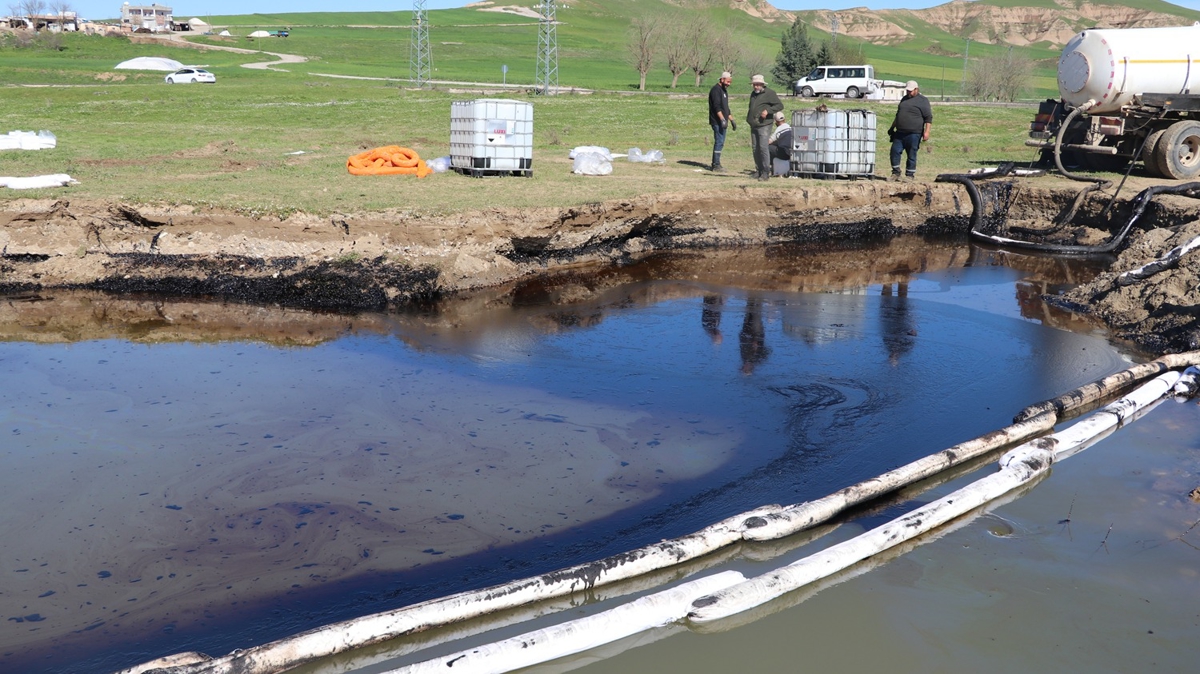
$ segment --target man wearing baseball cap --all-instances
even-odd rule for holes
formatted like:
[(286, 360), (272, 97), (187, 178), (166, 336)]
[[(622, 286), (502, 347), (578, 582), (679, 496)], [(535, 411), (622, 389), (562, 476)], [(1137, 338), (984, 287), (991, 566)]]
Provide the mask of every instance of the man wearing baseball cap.
[(727, 90), (731, 83), (732, 77), (730, 72), (722, 72), (717, 84), (712, 87), (709, 94), (709, 121), (713, 131), (714, 139), (711, 168), (713, 172), (722, 173), (726, 172), (721, 163), (721, 155), (728, 127), (732, 126), (736, 131), (736, 124), (732, 119), (728, 101)]
[(752, 135), (752, 143), (757, 174), (756, 179), (760, 181), (768, 181), (772, 173), (772, 162), (769, 149), (769, 140), (774, 123), (774, 114), (782, 111), (784, 106), (775, 92), (768, 88), (762, 75), (753, 75), (751, 79), (752, 89), (746, 121), (750, 124)]
[(772, 159), (790, 160), (793, 138), (793, 130), (787, 122), (784, 112), (777, 112), (774, 116), (774, 129), (769, 138), (769, 151)]
[(888, 132), (892, 142), (890, 157), (892, 170), (890, 180), (898, 180), (900, 176), (900, 162), (902, 153), (907, 155), (905, 175), (909, 180), (915, 178), (915, 174), (920, 143), (929, 139), (933, 116), (929, 100), (919, 92), (919, 87), (917, 81), (909, 80), (905, 86), (906, 94), (898, 105), (896, 116)]

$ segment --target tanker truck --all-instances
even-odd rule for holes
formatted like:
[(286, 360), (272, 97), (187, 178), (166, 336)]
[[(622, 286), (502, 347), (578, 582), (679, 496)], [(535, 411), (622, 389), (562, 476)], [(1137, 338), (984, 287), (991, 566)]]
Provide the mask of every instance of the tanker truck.
[(1060, 99), (1043, 101), (1032, 124), (1027, 145), (1041, 148), (1043, 160), (1052, 164), (1057, 146), (1061, 170), (1064, 163), (1094, 171), (1124, 170), (1131, 161), (1141, 161), (1150, 176), (1179, 180), (1200, 176), (1200, 22), (1186, 27), (1084, 30), (1067, 43), (1058, 62), (1057, 75)]

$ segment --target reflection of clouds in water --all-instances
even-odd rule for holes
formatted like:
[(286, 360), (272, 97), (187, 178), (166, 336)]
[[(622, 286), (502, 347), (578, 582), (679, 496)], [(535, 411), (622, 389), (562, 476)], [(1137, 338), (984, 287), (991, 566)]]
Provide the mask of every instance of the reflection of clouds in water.
[(865, 295), (865, 287), (834, 292), (828, 292), (806, 295), (789, 302), (782, 309), (783, 333), (800, 339), (810, 346), (815, 346), (862, 337), (867, 317), (866, 306), (852, 297)]

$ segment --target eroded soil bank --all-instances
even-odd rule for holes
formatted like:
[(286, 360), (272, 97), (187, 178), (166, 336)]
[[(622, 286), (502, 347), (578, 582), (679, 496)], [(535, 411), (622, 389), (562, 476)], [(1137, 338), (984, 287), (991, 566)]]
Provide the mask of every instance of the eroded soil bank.
[[(92, 289), (116, 293), (215, 298), (248, 303), (347, 310), (392, 308), (468, 289), (486, 287), (575, 266), (621, 264), (658, 250), (758, 246), (800, 241), (853, 244), (894, 234), (968, 232), (972, 207), (964, 187), (950, 183), (833, 182), (814, 187), (782, 181), (782, 187), (654, 195), (564, 209), (505, 209), (427, 217), (403, 212), (345, 213), (326, 218), (297, 213), (282, 221), (186, 207), (154, 207), (64, 200), (13, 200), (0, 210), (0, 292), (10, 293), (52, 288)], [(1137, 223), (1111, 270), (1059, 300), (1062, 306), (1103, 319), (1119, 337), (1155, 354), (1199, 348), (1200, 255), (1183, 255), (1175, 265), (1134, 283), (1118, 283), (1117, 274), (1150, 262), (1200, 234), (1200, 200), (1168, 195), (1156, 198)], [(1128, 222), (1133, 192), (1108, 205), (1111, 197), (1098, 193), (1082, 203), (1075, 218), (1056, 235), (1084, 244), (1105, 240)], [(1028, 224), (1050, 223), (1071, 207), (1078, 188), (1041, 188), (1033, 180), (1015, 185), (1011, 219)]]

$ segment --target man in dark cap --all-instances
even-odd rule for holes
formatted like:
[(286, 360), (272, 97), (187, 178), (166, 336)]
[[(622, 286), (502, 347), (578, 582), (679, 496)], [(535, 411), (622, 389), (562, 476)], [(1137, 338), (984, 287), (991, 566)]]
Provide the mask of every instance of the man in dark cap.
[(901, 154), (907, 154), (905, 174), (908, 179), (914, 179), (917, 164), (918, 152), (921, 142), (928, 140), (933, 117), (929, 100), (919, 92), (919, 87), (916, 81), (910, 80), (905, 85), (906, 95), (898, 105), (896, 116), (888, 132), (892, 142), (890, 157), (892, 171), (889, 180), (899, 180)]

